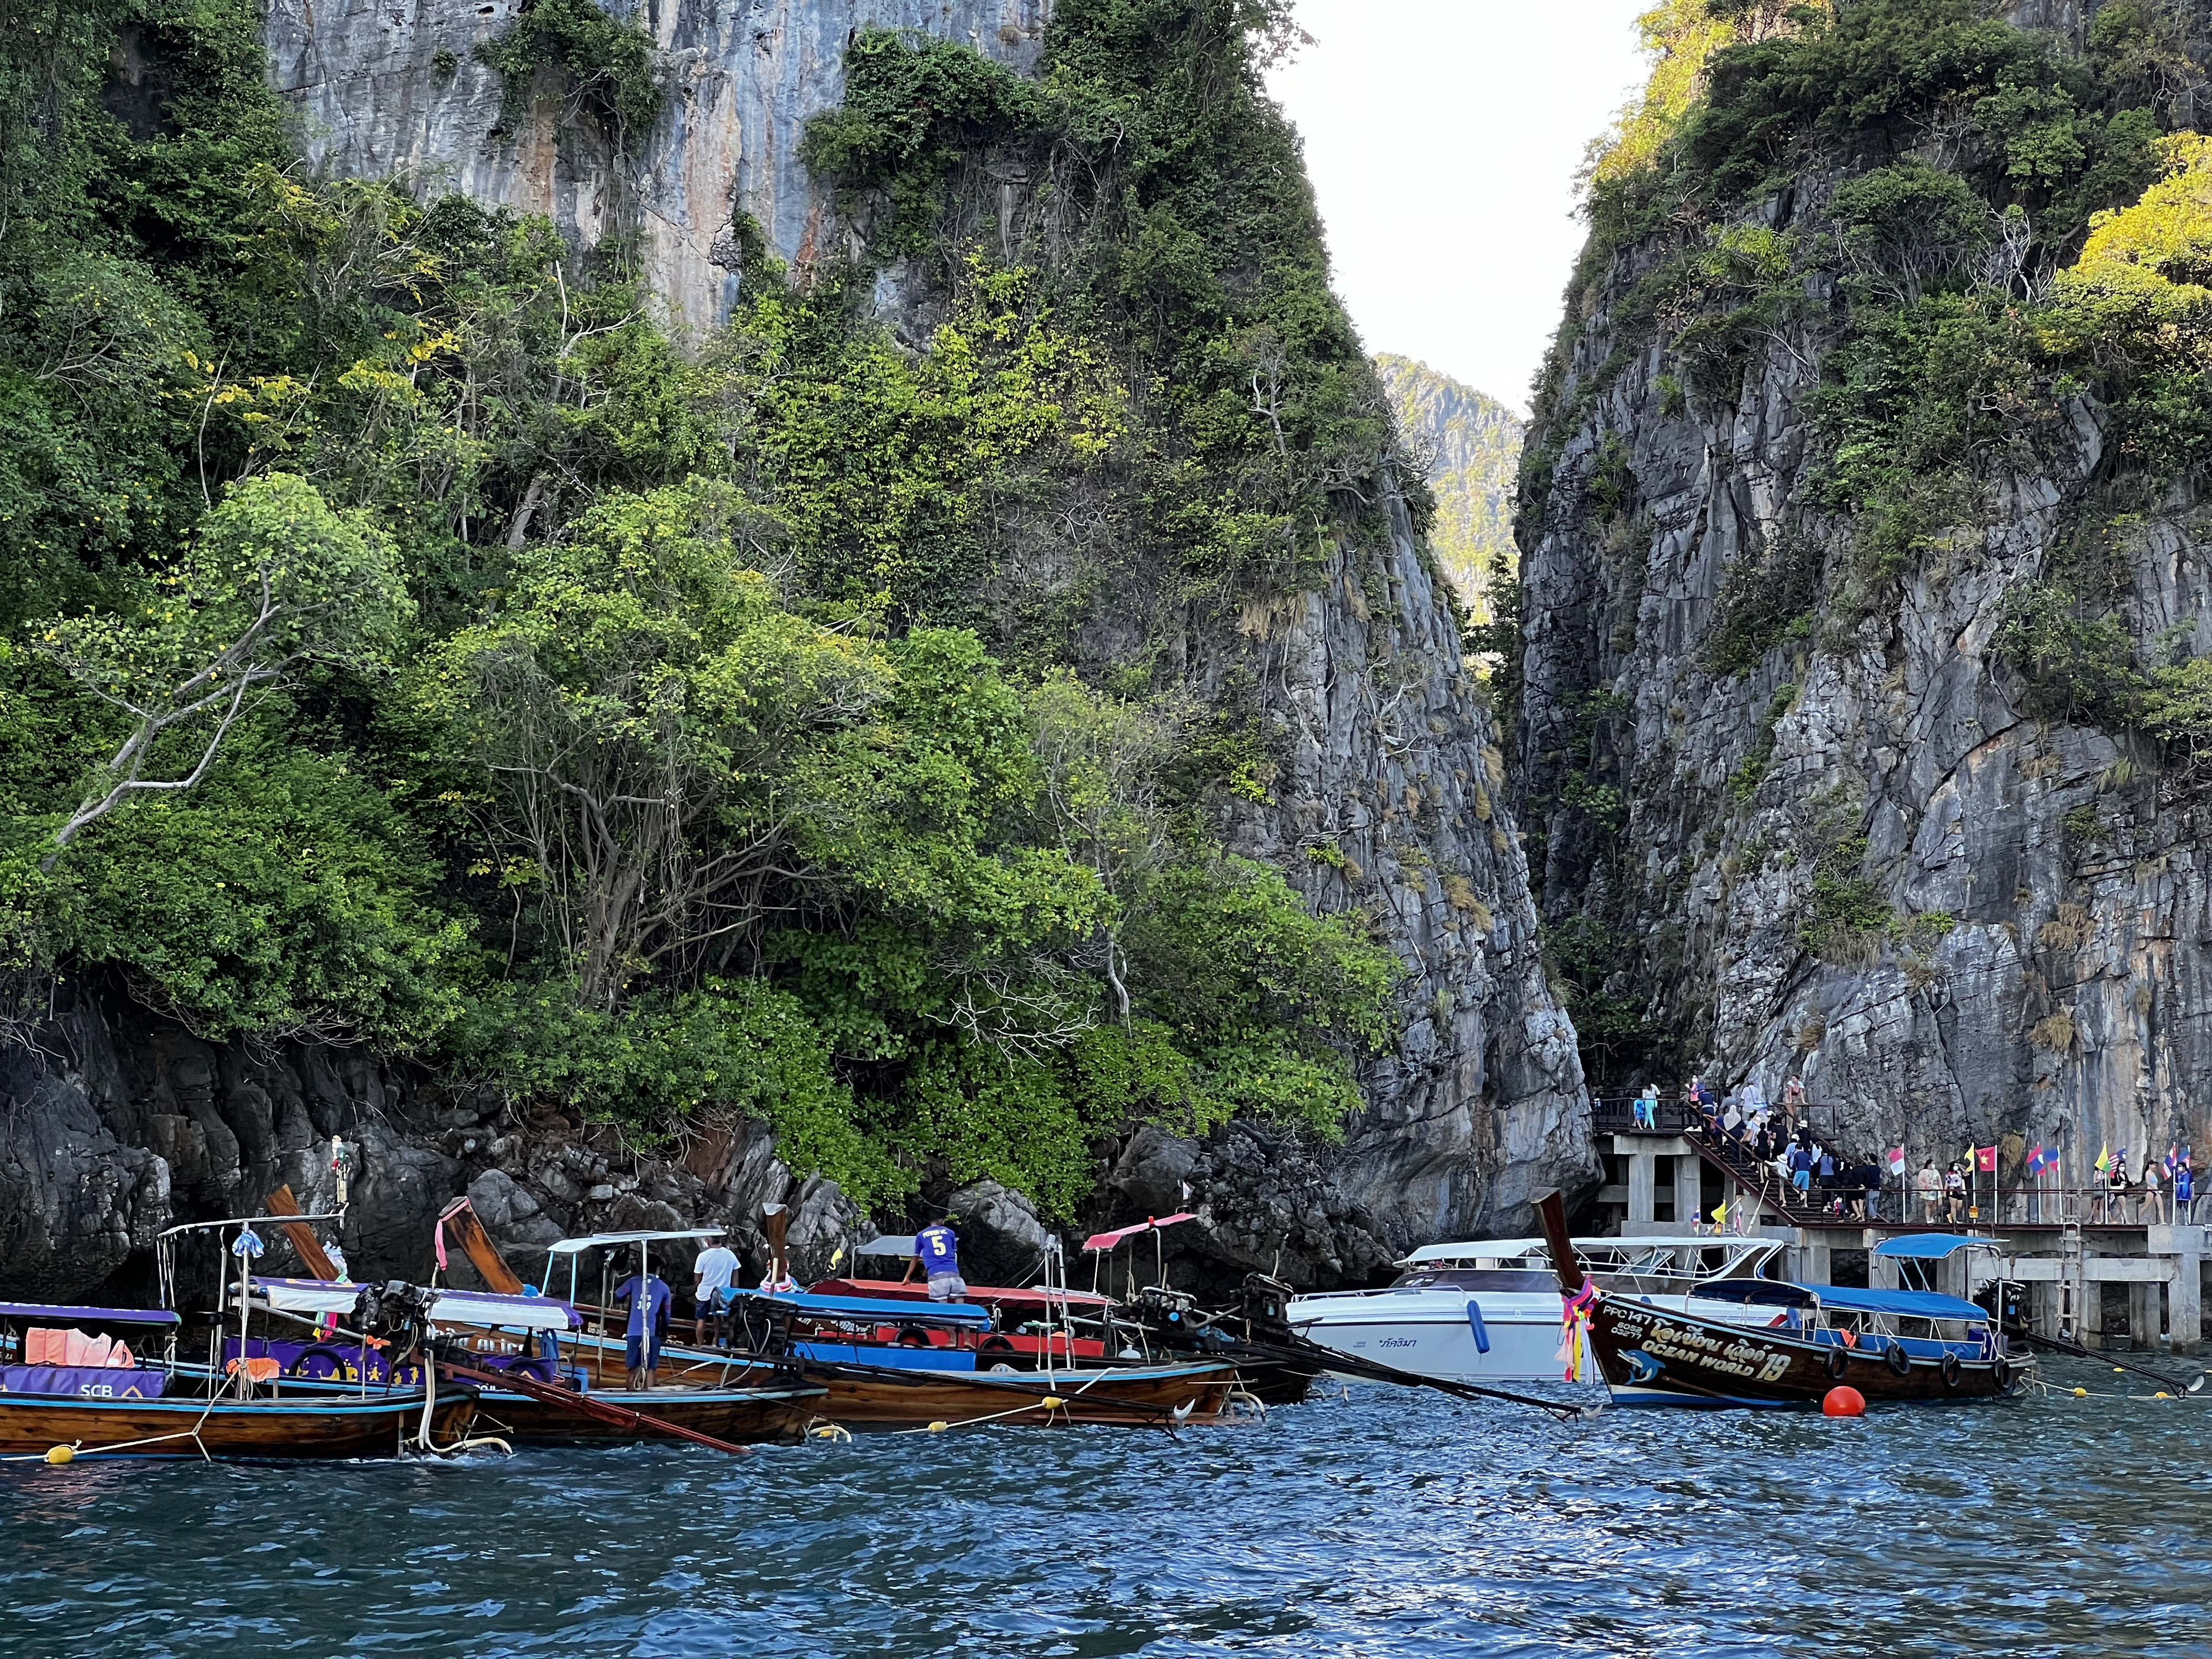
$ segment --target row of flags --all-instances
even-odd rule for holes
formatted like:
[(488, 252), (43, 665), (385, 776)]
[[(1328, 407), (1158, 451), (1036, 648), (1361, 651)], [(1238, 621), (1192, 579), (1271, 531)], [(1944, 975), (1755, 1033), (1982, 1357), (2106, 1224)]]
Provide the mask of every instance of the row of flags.
[[(2033, 1177), (2059, 1167), (2060, 1150), (2038, 1142), (2029, 1148), (2024, 1160), (2025, 1173)], [(1998, 1147), (1995, 1144), (1967, 1149), (1976, 1171), (1996, 1174), (1998, 1165)], [(2184, 1164), (2192, 1164), (2192, 1148), (2175, 1143), (2160, 1163), (2170, 1179)], [(2124, 1146), (2115, 1154), (2107, 1142), (2094, 1164), (2098, 1174), (2106, 1174), (2127, 1158), (2127, 1148)], [(1891, 1176), (1902, 1178), (1908, 1163), (1903, 1146), (1888, 1148), (1886, 1158)]]

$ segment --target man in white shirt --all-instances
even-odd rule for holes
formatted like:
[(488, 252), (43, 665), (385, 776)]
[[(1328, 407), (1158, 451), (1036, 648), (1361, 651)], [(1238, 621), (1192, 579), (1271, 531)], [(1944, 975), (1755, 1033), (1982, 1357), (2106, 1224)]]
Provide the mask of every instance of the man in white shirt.
[(699, 1254), (695, 1261), (695, 1343), (703, 1344), (705, 1320), (716, 1292), (732, 1285), (739, 1263), (734, 1254), (724, 1245), (717, 1242)]

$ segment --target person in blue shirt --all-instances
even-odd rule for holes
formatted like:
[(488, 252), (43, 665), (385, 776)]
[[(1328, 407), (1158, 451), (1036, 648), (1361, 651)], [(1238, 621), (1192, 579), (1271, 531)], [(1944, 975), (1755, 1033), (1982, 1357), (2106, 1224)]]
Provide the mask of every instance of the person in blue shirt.
[(957, 1218), (949, 1212), (915, 1235), (915, 1253), (927, 1280), (930, 1299), (940, 1302), (965, 1298), (968, 1288), (960, 1275), (957, 1261), (957, 1238), (951, 1224)]
[(616, 1302), (628, 1304), (626, 1358), (629, 1387), (634, 1390), (654, 1388), (659, 1356), (665, 1338), (672, 1291), (655, 1273), (633, 1273), (613, 1292)]

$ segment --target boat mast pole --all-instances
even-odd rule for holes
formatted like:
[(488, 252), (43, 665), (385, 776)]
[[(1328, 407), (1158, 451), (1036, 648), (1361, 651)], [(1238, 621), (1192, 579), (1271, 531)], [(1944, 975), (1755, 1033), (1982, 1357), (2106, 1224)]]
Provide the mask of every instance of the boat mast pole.
[(1538, 1207), (1549, 1254), (1563, 1295), (1571, 1297), (1580, 1291), (1586, 1279), (1568, 1232), (1561, 1194), (1555, 1188), (1539, 1200)]
[[(240, 1268), (239, 1291), (240, 1304), (240, 1351), (238, 1360), (240, 1398), (247, 1397), (249, 1372), (247, 1368), (246, 1336), (250, 1309), (249, 1255), (242, 1247), (238, 1250)], [(250, 1230), (250, 1225), (241, 1227), (240, 1239), (241, 1243)]]

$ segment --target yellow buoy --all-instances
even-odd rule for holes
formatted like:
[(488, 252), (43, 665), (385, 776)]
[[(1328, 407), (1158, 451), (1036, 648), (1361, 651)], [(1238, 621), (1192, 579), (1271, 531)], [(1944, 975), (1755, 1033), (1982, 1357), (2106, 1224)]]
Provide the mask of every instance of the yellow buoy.
[(1047, 1395), (1040, 1402), (1042, 1407), (1048, 1410), (1062, 1407), (1066, 1401), (1060, 1397)]
[(2172, 1397), (2166, 1391), (2158, 1391), (2154, 1395), (2154, 1398), (2159, 1400), (2166, 1400)]
[(2077, 1387), (2072, 1391), (2075, 1398), (2086, 1398), (2089, 1395), (2086, 1388)]
[(2116, 1366), (2112, 1368), (2115, 1374), (2122, 1374), (2125, 1368)]
[(930, 1423), (927, 1426), (927, 1431), (933, 1433), (946, 1431), (950, 1425), (946, 1421), (939, 1420)]
[(75, 1455), (74, 1447), (64, 1444), (58, 1444), (51, 1448), (45, 1456), (45, 1461), (51, 1465), (64, 1465), (71, 1462)]

